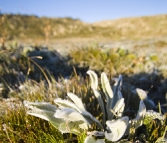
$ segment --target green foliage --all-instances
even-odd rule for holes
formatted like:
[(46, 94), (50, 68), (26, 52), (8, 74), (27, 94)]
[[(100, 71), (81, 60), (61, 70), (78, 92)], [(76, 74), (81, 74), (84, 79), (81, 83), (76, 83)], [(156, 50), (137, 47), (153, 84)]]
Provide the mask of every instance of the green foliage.
[(62, 142), (63, 143), (64, 141), (62, 134), (51, 125), (49, 123), (37, 118), (35, 118), (31, 116), (27, 116), (25, 111), (23, 107), (19, 108), (21, 109), (14, 110), (16, 109), (11, 110), (7, 110), (6, 112), (1, 118), (0, 124), (3, 126), (1, 126), (0, 135), (0, 141), (3, 142), (26, 142), (24, 143), (32, 142), (36, 142), (45, 143), (54, 142), (52, 143)]
[(87, 135), (86, 136), (86, 132), (83, 132), (81, 135), (77, 136), (77, 139), (78, 143), (83, 143)]
[(93, 48), (90, 47), (90, 48), (87, 49), (87, 48), (79, 50), (75, 50), (71, 51), (70, 55), (71, 57), (71, 63), (76, 66), (74, 67), (79, 67), (83, 68), (90, 67), (88, 68), (94, 70), (98, 72), (102, 72), (102, 71), (112, 74), (110, 75), (114, 75), (116, 74), (120, 71), (122, 71), (120, 74), (127, 70), (125, 68), (123, 65), (128, 65), (130, 60), (126, 59), (128, 54), (124, 55), (125, 56), (119, 55), (119, 53), (112, 50), (107, 52), (103, 52), (99, 47)]
[(159, 113), (155, 112), (151, 110), (149, 110), (146, 114), (143, 122), (146, 127), (146, 132), (145, 130), (146, 136), (147, 141), (152, 142), (158, 142), (163, 141), (164, 137), (166, 133), (167, 126), (166, 125), (166, 116)]

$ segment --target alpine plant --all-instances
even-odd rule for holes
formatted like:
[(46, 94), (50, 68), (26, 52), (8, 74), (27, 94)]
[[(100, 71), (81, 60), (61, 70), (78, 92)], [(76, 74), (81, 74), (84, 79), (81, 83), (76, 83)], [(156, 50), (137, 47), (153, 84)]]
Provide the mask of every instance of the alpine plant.
[[(102, 121), (97, 120), (93, 115), (86, 110), (84, 104), (78, 96), (73, 93), (67, 93), (67, 95), (71, 100), (71, 101), (59, 98), (54, 99), (55, 106), (45, 102), (34, 102), (24, 101), (24, 105), (28, 108), (27, 114), (38, 117), (48, 121), (63, 134), (64, 133), (72, 133), (78, 135), (82, 134), (83, 132), (87, 132), (87, 136), (84, 141), (85, 143), (92, 142), (97, 143), (102, 143), (106, 140), (110, 141), (115, 142), (121, 139), (125, 135), (131, 134), (130, 133), (131, 126), (136, 129), (141, 126), (146, 118), (145, 115), (149, 116), (146, 111), (146, 108), (144, 102), (141, 97), (140, 99), (139, 108), (136, 117), (133, 119), (131, 119), (127, 116), (123, 116), (125, 106), (124, 99), (121, 92), (122, 78), (121, 74), (117, 79), (112, 89), (108, 79), (104, 71), (101, 75), (101, 85), (103, 94), (102, 95), (99, 89), (98, 80), (97, 74), (94, 71), (90, 70), (86, 72), (90, 76), (91, 82), (91, 88), (94, 94), (97, 99), (100, 106), (103, 114)], [(101, 136), (102, 139), (95, 140), (92, 136)], [(96, 125), (96, 129), (99, 131), (91, 131), (93, 125)], [(136, 90), (139, 92), (139, 89)]]

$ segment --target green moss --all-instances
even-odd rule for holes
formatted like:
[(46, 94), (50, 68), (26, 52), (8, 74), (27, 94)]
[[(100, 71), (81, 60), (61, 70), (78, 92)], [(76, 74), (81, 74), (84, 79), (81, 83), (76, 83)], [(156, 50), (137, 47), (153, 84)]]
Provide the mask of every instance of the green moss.
[(150, 58), (152, 61), (158, 61), (158, 56), (156, 55), (151, 55)]
[(166, 131), (166, 127), (165, 122), (163, 123), (161, 123), (161, 121), (157, 119), (152, 120), (149, 124), (146, 125), (146, 135), (147, 141), (149, 141), (151, 143), (156, 142), (159, 138), (163, 137), (161, 138), (164, 138), (164, 134)]

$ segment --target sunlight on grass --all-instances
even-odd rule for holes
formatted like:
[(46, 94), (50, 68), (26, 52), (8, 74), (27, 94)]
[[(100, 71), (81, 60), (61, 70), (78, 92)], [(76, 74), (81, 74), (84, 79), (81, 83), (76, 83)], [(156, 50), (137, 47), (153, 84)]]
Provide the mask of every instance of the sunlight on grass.
[[(90, 82), (87, 74), (85, 73), (90, 69), (96, 71), (99, 81), (100, 74), (104, 71), (108, 75), (110, 83), (112, 86), (118, 81), (114, 78), (121, 74), (123, 75), (123, 80), (121, 90), (122, 94), (125, 99), (125, 116), (135, 117), (139, 105), (137, 93), (135, 91), (136, 88), (141, 88), (148, 93), (148, 99), (143, 100), (147, 108), (158, 112), (157, 104), (160, 100), (162, 110), (162, 114), (166, 114), (166, 102), (167, 84), (166, 80), (167, 76), (166, 71), (167, 58), (166, 57), (167, 53), (144, 55), (121, 48), (115, 48), (104, 51), (98, 45), (94, 47), (89, 46), (89, 47), (71, 51), (69, 55), (65, 58), (53, 51), (39, 49), (35, 51), (35, 47), (32, 47), (32, 51), (24, 51), (24, 47), (7, 48), (2, 50), (0, 53), (0, 60), (1, 64), (0, 69), (0, 115), (1, 119), (0, 124), (1, 125), (0, 132), (0, 142), (11, 142), (9, 143), (18, 142), (54, 142), (83, 142), (86, 136), (86, 132), (79, 136), (68, 134), (62, 134), (48, 122), (43, 120), (26, 114), (26, 110), (23, 105), (23, 101), (26, 100), (34, 102), (47, 102), (54, 104), (53, 100), (59, 97), (67, 100), (67, 93), (70, 92), (75, 93), (78, 97), (82, 99), (83, 103), (88, 111), (100, 121), (102, 121), (103, 115), (99, 105), (90, 86)], [(126, 138), (130, 141), (141, 140), (146, 140), (153, 142), (164, 135), (166, 130), (166, 121), (162, 125), (156, 118), (143, 128), (147, 136), (141, 137), (143, 135), (139, 134), (140, 129), (136, 132), (131, 134)], [(37, 56), (41, 56), (43, 59), (38, 59), (32, 58), (31, 54)], [(155, 106), (150, 106), (148, 100), (154, 102)], [(102, 94), (102, 86), (100, 83), (98, 89)], [(126, 110), (130, 110), (130, 112), (126, 112)], [(95, 128), (93, 125), (92, 130)], [(52, 66), (46, 66), (50, 64)], [(159, 132), (156, 135), (155, 132)]]

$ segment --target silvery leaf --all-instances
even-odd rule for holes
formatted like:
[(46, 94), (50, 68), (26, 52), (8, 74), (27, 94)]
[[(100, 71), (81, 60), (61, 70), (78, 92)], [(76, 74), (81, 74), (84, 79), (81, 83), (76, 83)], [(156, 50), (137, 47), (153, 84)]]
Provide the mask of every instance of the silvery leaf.
[(57, 109), (56, 113), (54, 115), (55, 118), (64, 119), (66, 121), (72, 121), (73, 122), (78, 121), (82, 121), (86, 123), (88, 123), (81, 113), (80, 113), (73, 109), (69, 108), (60, 108), (62, 109)]
[(109, 121), (111, 119), (113, 115), (110, 111), (111, 106), (113, 97), (113, 92), (111, 88), (110, 84), (107, 77), (105, 73), (103, 72), (101, 75), (101, 80), (102, 88), (106, 98), (106, 108), (107, 114)]
[(144, 90), (137, 88), (136, 91), (138, 95), (141, 100), (145, 100), (147, 98), (147, 94)]
[(134, 123), (135, 129), (136, 129), (142, 125), (143, 123), (143, 119), (145, 115), (146, 111), (146, 108), (144, 103), (141, 99), (139, 106), (139, 109), (136, 117), (134, 117), (136, 118), (131, 121)]
[(38, 117), (47, 121), (51, 120), (50, 119), (50, 118), (54, 118), (53, 114), (54, 116), (54, 112), (45, 110), (41, 110), (36, 108), (37, 109), (33, 108), (35, 109), (32, 109), (28, 111), (27, 110), (27, 114), (37, 117)]
[(54, 117), (54, 112), (44, 110), (34, 109), (29, 111), (28, 110), (27, 114), (37, 117), (38, 117), (45, 120), (50, 122), (54, 122), (56, 128), (58, 128), (59, 124), (64, 122), (64, 120), (62, 119), (58, 119)]
[(101, 81), (103, 92), (105, 93), (107, 101), (109, 99), (111, 99), (113, 98), (113, 92), (111, 88), (110, 84), (107, 77), (105, 73), (103, 72), (101, 75)]
[(87, 73), (90, 77), (91, 79), (91, 87), (93, 91), (95, 96), (98, 100), (100, 106), (103, 113), (103, 121), (105, 124), (105, 117), (106, 119), (105, 114), (105, 110), (103, 101), (101, 95), (97, 89), (98, 89), (98, 79), (97, 75), (94, 71), (90, 70), (88, 70)]
[(87, 123), (82, 123), (80, 124), (79, 125), (79, 126), (81, 129), (88, 130), (88, 126)]
[(33, 116), (38, 117), (45, 120), (49, 121), (52, 125), (62, 133), (72, 133), (77, 134), (82, 133), (86, 128), (87, 130), (87, 127), (82, 125), (84, 124), (80, 122), (71, 122), (69, 123), (63, 119), (58, 118), (60, 119), (54, 117), (53, 114), (54, 116), (53, 112), (46, 111), (37, 109), (37, 110), (28, 111), (28, 114)]
[(118, 100), (113, 109), (113, 112), (117, 115), (119, 116), (117, 117), (121, 117), (124, 110), (125, 105), (124, 100), (124, 98), (120, 98), (122, 99)]
[(93, 89), (97, 89), (98, 87), (98, 79), (97, 74), (93, 71), (92, 70), (88, 70), (87, 73), (90, 77), (91, 79), (91, 88)]
[(83, 115), (90, 124), (93, 124), (95, 122), (98, 126), (99, 128), (103, 128), (99, 121), (95, 118), (88, 112), (84, 110), (79, 109), (75, 104), (67, 100), (63, 100), (59, 98), (58, 98), (53, 101), (61, 108), (70, 108), (74, 109)]
[(84, 143), (105, 143), (104, 140), (105, 139), (98, 139), (96, 140), (90, 135), (91, 136), (87, 136), (84, 141)]
[(82, 111), (82, 114), (87, 121), (91, 124), (95, 124), (94, 123), (101, 129), (103, 129), (103, 127), (99, 121), (93, 116), (88, 112), (86, 111)]
[(129, 121), (129, 117), (125, 116), (126, 117), (123, 117), (119, 119), (112, 121), (107, 121), (106, 123), (109, 130), (110, 132), (109, 134), (106, 130), (105, 134), (105, 138), (110, 141), (117, 141), (123, 136), (125, 132)]
[(114, 93), (111, 107), (112, 109), (120, 98), (121, 99), (120, 93), (119, 93), (122, 83), (122, 76), (120, 75), (118, 79), (117, 78), (115, 85), (114, 83), (113, 91), (113, 95)]
[(120, 108), (118, 117), (121, 117), (124, 111), (125, 106), (125, 102), (124, 104), (122, 104), (121, 108)]
[(143, 100), (147, 110), (151, 110), (155, 108), (155, 103), (151, 100), (148, 98), (147, 99), (147, 94), (144, 90), (137, 88), (136, 91), (140, 99)]
[[(53, 122), (55, 127), (58, 129), (59, 124), (65, 121), (62, 119), (57, 119), (54, 117), (54, 113), (57, 111), (52, 112), (54, 111), (49, 111), (42, 108), (43, 109), (39, 109), (41, 108), (41, 105), (40, 108), (36, 108), (40, 106), (35, 107), (36, 106), (32, 106), (33, 103), (31, 102), (25, 102), (25, 106), (30, 109), (27, 111), (27, 114), (37, 117), (38, 117), (47, 121), (52, 122)], [(35, 105), (38, 103), (34, 103), (34, 105)], [(44, 104), (42, 103), (41, 103), (42, 106)], [(40, 105), (40, 104), (39, 102), (38, 105)], [(29, 104), (30, 103), (30, 106)]]
[(123, 97), (121, 91), (118, 91), (118, 99), (124, 98)]
[(43, 119), (48, 121), (52, 120), (56, 120), (54, 118), (54, 113), (56, 112), (57, 108), (57, 107), (50, 104), (51, 103), (41, 102), (32, 102), (24, 101), (25, 108), (26, 106), (29, 110), (26, 112), (30, 115), (32, 115)]
[(43, 102), (34, 102), (24, 101), (23, 104), (28, 108), (37, 108), (42, 110), (46, 110), (55, 112), (57, 109), (57, 107), (53, 105), (49, 104), (51, 103)]
[(68, 97), (70, 97), (70, 99), (74, 102), (77, 107), (83, 110), (85, 110), (85, 108), (80, 98), (76, 95), (72, 93), (67, 93)]
[(73, 103), (67, 100), (64, 100), (60, 98), (56, 98), (54, 101), (56, 105), (57, 104), (60, 108), (67, 108), (65, 107), (75, 109), (77, 111), (81, 113), (81, 109), (79, 108)]
[(122, 85), (122, 75), (118, 75), (120, 76), (117, 78), (115, 78), (114, 91), (115, 94), (116, 92), (116, 90), (120, 88)]
[(106, 116), (105, 118), (105, 112), (104, 103), (102, 99), (101, 95), (98, 90), (94, 89), (92, 89), (96, 98), (98, 99), (98, 102), (101, 108), (103, 115), (103, 121), (105, 124), (105, 120)]
[[(80, 128), (81, 126), (79, 125), (84, 124), (80, 121), (73, 122), (67, 121), (64, 122), (59, 124), (58, 129), (61, 133), (71, 133), (76, 134), (76, 135), (81, 133), (84, 132), (85, 129)], [(54, 126), (54, 123), (53, 124)]]

